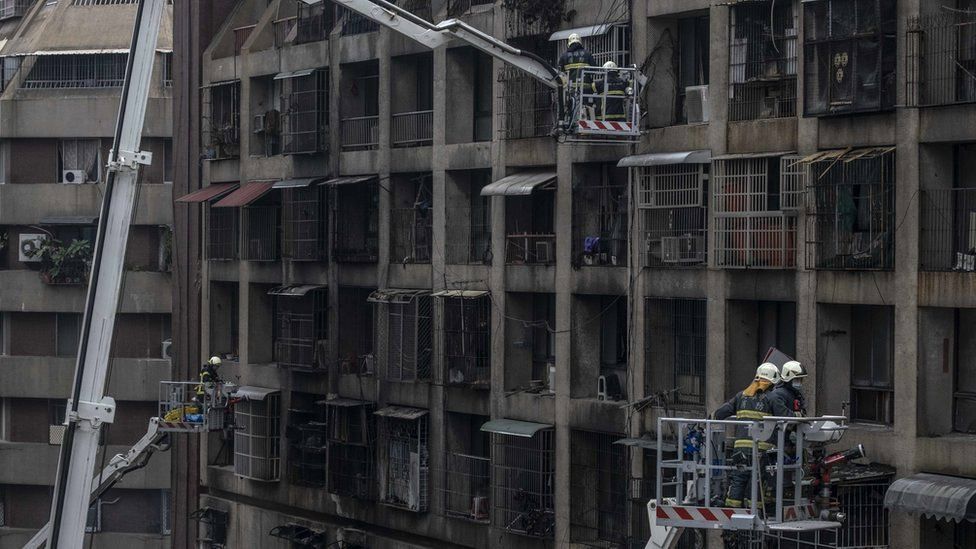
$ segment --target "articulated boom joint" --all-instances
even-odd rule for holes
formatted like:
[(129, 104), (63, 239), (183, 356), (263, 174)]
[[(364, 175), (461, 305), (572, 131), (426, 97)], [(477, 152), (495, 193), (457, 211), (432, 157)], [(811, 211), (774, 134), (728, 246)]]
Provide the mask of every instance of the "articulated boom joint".
[[(152, 161), (152, 152), (144, 151), (120, 151), (116, 159), (108, 164), (109, 170), (118, 171), (125, 169), (132, 170), (138, 169), (140, 165), (151, 165)], [(114, 158), (114, 150), (112, 155)]]
[(67, 407), (69, 411), (66, 415), (65, 421), (65, 425), (72, 423), (80, 423), (84, 422), (89, 424), (92, 430), (97, 430), (104, 423), (113, 423), (116, 407), (114, 398), (105, 396), (100, 402), (78, 401), (77, 411), (73, 410), (72, 402), (70, 400)]

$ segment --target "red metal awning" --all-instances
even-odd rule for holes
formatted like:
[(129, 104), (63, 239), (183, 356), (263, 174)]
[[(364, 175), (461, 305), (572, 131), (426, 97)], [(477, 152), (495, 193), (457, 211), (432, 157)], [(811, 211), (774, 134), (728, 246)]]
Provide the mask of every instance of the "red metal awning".
[(232, 191), (238, 187), (238, 183), (214, 183), (204, 188), (187, 194), (175, 200), (175, 202), (190, 203), (200, 203), (209, 201), (220, 197)]
[(276, 181), (272, 180), (270, 181), (251, 181), (216, 203), (213, 207), (217, 208), (226, 207), (241, 207), (246, 206), (256, 201), (270, 191)]

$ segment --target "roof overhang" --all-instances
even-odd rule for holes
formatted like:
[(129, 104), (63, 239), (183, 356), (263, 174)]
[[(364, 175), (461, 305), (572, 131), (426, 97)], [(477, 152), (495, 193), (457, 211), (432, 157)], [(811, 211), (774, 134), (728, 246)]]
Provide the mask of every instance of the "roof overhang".
[(976, 479), (965, 478), (934, 474), (921, 473), (896, 480), (888, 489), (885, 495), (884, 504), (886, 508), (943, 520), (976, 522)]
[(315, 69), (302, 69), (304, 70), (290, 71), (282, 72), (277, 74), (272, 78), (275, 80), (279, 80), (300, 77), (306, 76), (310, 75), (314, 73)]
[(557, 177), (556, 171), (546, 170), (524, 170), (484, 186), (480, 191), (481, 196), (529, 196), (536, 190), (554, 190)]
[(399, 406), (388, 406), (374, 412), (374, 415), (381, 417), (409, 420), (416, 420), (427, 415), (429, 410)]
[(693, 151), (655, 153), (627, 156), (620, 160), (617, 166), (622, 168), (631, 167), (644, 167), (662, 165), (687, 164), (708, 164), (711, 160), (711, 150), (696, 150)]
[(268, 295), (276, 296), (297, 297), (305, 296), (305, 295), (314, 290), (326, 288), (328, 286), (322, 285), (286, 285), (284, 286), (279, 286), (272, 289), (268, 293)]
[(894, 152), (897, 147), (869, 147), (857, 149), (851, 148), (820, 151), (799, 159), (797, 162), (806, 164), (824, 161), (838, 162), (837, 161), (849, 162), (861, 159), (873, 158)]
[(496, 419), (487, 422), (481, 426), (480, 430), (484, 432), (520, 437), (525, 438), (530, 438), (540, 431), (547, 429), (551, 429), (553, 425), (507, 419)]
[(269, 395), (281, 392), (277, 389), (253, 386), (240, 386), (234, 394), (236, 396), (245, 398), (249, 400), (262, 401), (266, 399)]

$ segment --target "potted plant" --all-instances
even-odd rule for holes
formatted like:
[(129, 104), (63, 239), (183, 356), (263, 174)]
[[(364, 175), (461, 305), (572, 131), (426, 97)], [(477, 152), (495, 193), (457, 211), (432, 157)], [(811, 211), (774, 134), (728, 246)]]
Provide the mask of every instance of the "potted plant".
[(40, 257), (40, 277), (46, 284), (63, 284), (67, 285), (82, 284), (86, 282), (91, 263), (92, 249), (91, 242), (87, 240), (74, 240), (66, 245), (58, 239), (48, 239), (31, 255)]

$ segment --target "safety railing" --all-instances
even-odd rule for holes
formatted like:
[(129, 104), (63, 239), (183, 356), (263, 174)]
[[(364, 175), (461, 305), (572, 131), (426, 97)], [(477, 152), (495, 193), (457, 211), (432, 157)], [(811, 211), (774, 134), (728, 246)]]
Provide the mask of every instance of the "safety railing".
[(379, 143), (379, 129), (378, 124), (379, 120), (379, 116), (364, 116), (362, 117), (353, 117), (343, 119), (341, 123), (341, 143), (343, 150), (368, 150), (376, 148)]
[(570, 118), (564, 121), (575, 133), (588, 136), (613, 137), (630, 139), (640, 137), (640, 107), (637, 99), (640, 95), (640, 74), (636, 68), (607, 69), (600, 67), (587, 67), (579, 71), (574, 80), (567, 86), (567, 112)]
[(244, 44), (245, 44), (251, 33), (256, 27), (256, 25), (250, 25), (233, 29), (234, 37), (234, 55), (240, 55)]
[(429, 145), (432, 141), (433, 133), (433, 110), (400, 113), (392, 115), (392, 143), (394, 147), (405, 147)]
[(920, 268), (924, 271), (949, 271), (972, 272), (976, 271), (976, 188), (922, 190), (921, 198)]
[(292, 39), (297, 39), (297, 36), (293, 38), (292, 33), (298, 24), (299, 21), (297, 16), (294, 16), (276, 20), (272, 23), (274, 35), (274, 41), (275, 47), (282, 47)]
[(556, 234), (534, 234), (522, 233), (520, 234), (510, 234), (506, 236), (506, 263), (511, 264), (551, 264), (555, 262), (555, 252)]
[(443, 491), (444, 501), (444, 515), (478, 522), (489, 522), (490, 507), (489, 503), (491, 462), (488, 457), (475, 456), (452, 452), (448, 452), (445, 457), (445, 486)]
[(431, 259), (432, 245), (432, 210), (420, 208), (398, 208), (391, 211), (391, 224), (392, 228), (391, 241), (391, 261), (402, 263), (429, 263)]
[(195, 381), (161, 381), (159, 386), (158, 413), (160, 431), (196, 431), (219, 430), (225, 428), (225, 414), (232, 394), (237, 388), (234, 384), (221, 382), (202, 383)]
[(911, 106), (933, 106), (976, 102), (976, 12), (962, 10), (948, 10), (936, 14), (909, 18), (907, 23), (906, 42), (906, 103)]
[(756, 268), (787, 269), (796, 267), (796, 239), (797, 217), (793, 212), (727, 212), (715, 214), (716, 266), (727, 268)]
[(242, 259), (252, 261), (277, 261), (280, 257), (279, 243), (280, 237), (280, 208), (276, 206), (256, 206), (243, 208), (243, 255)]

